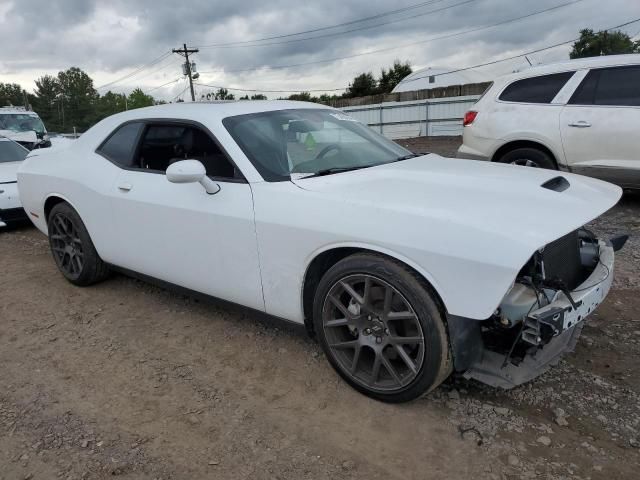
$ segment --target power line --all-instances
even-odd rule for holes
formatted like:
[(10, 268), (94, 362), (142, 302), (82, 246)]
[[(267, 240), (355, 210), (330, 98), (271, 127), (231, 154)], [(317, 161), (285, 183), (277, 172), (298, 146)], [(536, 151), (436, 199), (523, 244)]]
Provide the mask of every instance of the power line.
[(175, 58), (169, 57), (164, 58), (166, 59), (170, 59), (170, 62), (160, 66), (160, 67), (152, 70), (148, 72), (143, 75), (139, 76), (134, 80), (130, 79), (124, 81), (124, 83), (128, 83), (134, 81), (138, 82), (142, 79), (150, 76), (166, 69), (169, 67), (180, 65), (179, 61)]
[(97, 87), (96, 86), (96, 91), (112, 85), (120, 82), (135, 75), (143, 70), (152, 66), (158, 63), (163, 60), (171, 54), (169, 51), (164, 53), (160, 56), (149, 62), (137, 68), (133, 71), (126, 75), (120, 78)]
[(259, 89), (237, 88), (226, 87), (207, 84), (201, 83), (196, 83), (196, 85), (206, 87), (220, 89), (224, 89), (233, 91), (248, 92), (281, 93), (289, 93), (316, 92), (339, 91), (345, 90), (349, 87), (323, 89), (316, 89), (294, 90), (271, 90)]
[[(359, 27), (339, 32), (330, 33), (297, 39), (251, 45), (235, 45), (215, 48), (236, 48), (261, 47), (293, 43), (318, 39), (323, 38), (343, 35), (354, 32), (378, 27), (400, 22), (414, 19), (420, 17), (429, 15), (454, 8), (460, 6), (474, 2), (475, 0), (465, 0), (465, 1), (437, 9), (413, 15), (410, 17), (396, 19), (385, 22)], [(200, 47), (204, 49), (209, 47)]]
[(151, 92), (159, 89), (171, 84), (178, 82), (183, 77), (179, 77), (171, 81), (158, 86), (152, 88), (146, 91), (147, 94)]
[[(440, 76), (458, 72), (491, 65), (519, 58), (528, 55), (530, 55), (578, 41), (578, 37), (570, 40), (558, 43), (548, 46), (536, 49), (516, 55), (470, 66), (436, 74), (430, 75), (429, 74), (409, 80), (412, 81), (432, 76)], [(252, 92), (277, 93), (291, 93), (314, 92), (320, 92), (339, 91), (348, 89), (350, 87), (307, 90), (275, 90), (253, 89), (229, 88), (231, 87), (209, 85), (200, 83), (199, 85), (212, 88), (222, 88), (233, 91)], [(622, 24), (605, 29), (607, 31), (621, 28), (635, 23), (640, 22), (640, 18), (635, 19)]]
[[(580, 38), (574, 38), (574, 39), (537, 49), (517, 55), (484, 63), (468, 67), (453, 70), (436, 74), (430, 75), (429, 74), (417, 77), (407, 80), (407, 83), (432, 76), (435, 77), (449, 74), (492, 65), (506, 61), (513, 60), (528, 55), (548, 50), (572, 43), (576, 42)], [(617, 26), (606, 29), (605, 31), (608, 31), (624, 27), (640, 21), (640, 18)]]
[(279, 35), (244, 41), (222, 43), (198, 46), (200, 48), (212, 48), (232, 46), (258, 42), (295, 36), (327, 30), (363, 22), (419, 8), (443, 1), (444, 0), (431, 0), (428, 1), (412, 5), (402, 8), (385, 12), (379, 14), (325, 27), (321, 27), (309, 30), (286, 34)]
[(180, 91), (177, 95), (170, 100), (170, 102), (174, 102), (175, 101), (180, 97), (189, 89), (190, 85), (185, 81), (186, 85), (184, 89)]
[(534, 16), (544, 14), (585, 0), (573, 0), (566, 3), (502, 21), (493, 24), (477, 27), (463, 31), (429, 38), (417, 41), (365, 52), (339, 57), (287, 65), (265, 66), (242, 69), (230, 70), (204, 71), (200, 72), (201, 74), (214, 73), (237, 73), (261, 70), (265, 69), (277, 70), (332, 62), (354, 58), (362, 56), (369, 55), (391, 51), (410, 46), (421, 45), (439, 40), (452, 38), (463, 35), (493, 28), (526, 19)]

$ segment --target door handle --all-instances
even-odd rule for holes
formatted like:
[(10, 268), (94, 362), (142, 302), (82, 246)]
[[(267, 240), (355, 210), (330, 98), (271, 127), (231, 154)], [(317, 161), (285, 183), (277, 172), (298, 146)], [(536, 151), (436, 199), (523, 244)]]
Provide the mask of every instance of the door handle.
[(123, 183), (119, 185), (118, 184), (118, 189), (124, 192), (126, 192), (130, 191), (133, 187), (130, 183)]
[(578, 128), (586, 128), (591, 127), (591, 124), (589, 122), (583, 121), (576, 121), (578, 122), (573, 122), (568, 124), (568, 126)]

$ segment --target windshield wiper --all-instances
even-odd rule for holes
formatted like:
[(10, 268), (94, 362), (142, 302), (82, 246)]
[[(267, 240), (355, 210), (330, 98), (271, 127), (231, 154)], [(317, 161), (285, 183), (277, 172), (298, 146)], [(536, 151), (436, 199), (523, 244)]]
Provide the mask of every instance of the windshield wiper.
[(369, 167), (374, 165), (366, 165), (362, 166), (340, 167), (335, 167), (323, 169), (316, 172), (306, 178), (330, 175), (332, 174), (345, 172), (352, 171)]
[(301, 178), (309, 178), (329, 175), (337, 173), (341, 173), (351, 171), (377, 166), (404, 160), (424, 155), (422, 154), (413, 153), (403, 156), (399, 157), (389, 162), (385, 162), (377, 164), (355, 166), (345, 167), (334, 167), (330, 168), (322, 169), (314, 173), (307, 175)]
[(418, 157), (424, 155), (424, 154), (413, 153), (398, 157), (393, 161), (401, 161), (406, 160), (412, 158)]

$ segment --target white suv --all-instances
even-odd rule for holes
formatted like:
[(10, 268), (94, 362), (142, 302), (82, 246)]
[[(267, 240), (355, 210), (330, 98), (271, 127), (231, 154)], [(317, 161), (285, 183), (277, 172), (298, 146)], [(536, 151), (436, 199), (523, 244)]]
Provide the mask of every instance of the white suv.
[(627, 188), (640, 188), (640, 54), (589, 58), (536, 67), (500, 78), (491, 85), (472, 110), (465, 114), (463, 143), (458, 152), (458, 157), (564, 170), (600, 178)]

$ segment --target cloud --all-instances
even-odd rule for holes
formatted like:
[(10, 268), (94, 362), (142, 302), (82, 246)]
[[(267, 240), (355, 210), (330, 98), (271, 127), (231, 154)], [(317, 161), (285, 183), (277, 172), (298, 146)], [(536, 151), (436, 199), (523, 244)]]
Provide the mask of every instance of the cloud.
[[(260, 88), (273, 90), (335, 88), (344, 86), (361, 71), (378, 72), (396, 59), (407, 60), (417, 67), (464, 67), (575, 38), (582, 27), (605, 28), (640, 17), (640, 3), (635, 0), (609, 0), (604, 10), (600, 0), (587, 0), (516, 22), (454, 37), (342, 60), (287, 69), (270, 70), (269, 66), (308, 63), (392, 47), (485, 26), (565, 3), (570, 0), (540, 0), (533, 2), (506, 0), (475, 0), (455, 7), (466, 0), (431, 0), (431, 4), (390, 16), (306, 35), (323, 37), (304, 41), (288, 42), (301, 37), (288, 37), (269, 41), (274, 45), (226, 48), (203, 48), (193, 57), (202, 73), (201, 82), (239, 88)], [(240, 2), (201, 0), (182, 1), (153, 0), (62, 0), (55, 2), (43, 0), (0, 0), (0, 46), (0, 81), (17, 81), (31, 91), (35, 78), (77, 65), (90, 74), (98, 86), (120, 78), (183, 43), (202, 46), (248, 40), (329, 26), (416, 4), (417, 0), (390, 3), (382, 0), (325, 0), (321, 2), (302, 2), (298, 0), (246, 1)], [(127, 92), (138, 86), (148, 90), (181, 77), (179, 56), (172, 55), (109, 88)], [(568, 46), (533, 55), (533, 60), (543, 62), (567, 58)], [(156, 97), (170, 99), (185, 88), (181, 80), (152, 92)], [(523, 62), (518, 60), (487, 69), (487, 75), (505, 73)], [(325, 35), (367, 26), (373, 27), (333, 36)], [(640, 22), (626, 29), (631, 35), (640, 29)], [(252, 67), (263, 67), (258, 71), (234, 72)], [(452, 7), (432, 14), (427, 12)]]

